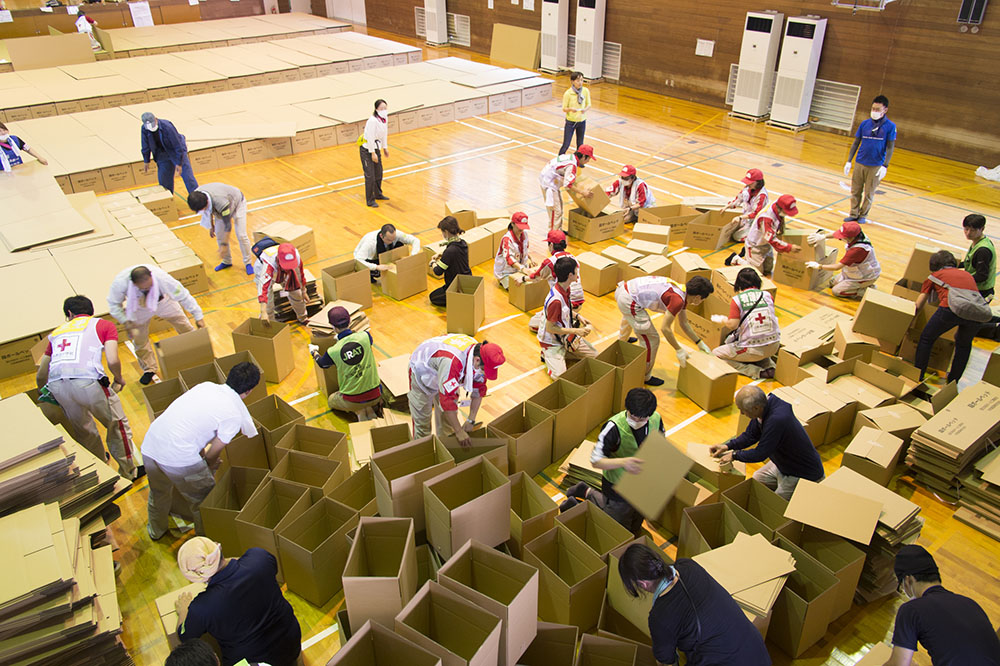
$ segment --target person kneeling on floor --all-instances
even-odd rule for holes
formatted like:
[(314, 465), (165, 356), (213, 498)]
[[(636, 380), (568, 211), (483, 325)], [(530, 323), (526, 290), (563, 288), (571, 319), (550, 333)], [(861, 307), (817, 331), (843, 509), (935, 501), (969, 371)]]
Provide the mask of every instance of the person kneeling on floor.
[[(557, 282), (555, 274), (555, 262), (562, 257), (575, 258), (567, 250), (567, 237), (563, 231), (555, 229), (549, 231), (546, 238), (550, 256), (545, 258), (529, 277), (532, 282), (543, 279), (547, 280), (551, 289)], [(575, 280), (570, 286), (570, 299), (574, 312), (578, 313), (584, 302), (585, 296), (580, 280)], [(529, 319), (529, 330), (536, 334), (545, 321), (545, 312), (543, 308)]]
[(443, 276), (444, 282), (442, 286), (429, 292), (429, 302), (438, 307), (447, 307), (447, 290), (456, 277), (460, 275), (471, 275), (468, 256), (468, 246), (465, 240), (460, 238), (462, 231), (456, 219), (452, 216), (446, 216), (438, 223), (437, 228), (441, 231), (445, 246), (441, 253), (435, 255), (430, 262), (430, 268), (435, 276)]
[(542, 359), (545, 364), (550, 377), (556, 378), (566, 372), (566, 358), (575, 359), (597, 356), (597, 351), (590, 343), (583, 339), (593, 331), (591, 324), (581, 316), (574, 313), (571, 294), (572, 285), (579, 281), (578, 264), (572, 257), (560, 257), (555, 264), (555, 275), (557, 282), (550, 290), (544, 302), (545, 325), (539, 328), (537, 336), (542, 349)]
[(780, 331), (773, 301), (771, 295), (761, 289), (762, 283), (760, 275), (755, 269), (749, 267), (739, 270), (734, 285), (736, 294), (731, 301), (729, 315), (712, 315), (712, 322), (725, 324), (732, 332), (726, 337), (726, 343), (712, 350), (715, 356), (726, 361), (741, 373), (754, 379), (762, 378), (769, 379), (774, 377), (775, 369), (773, 358), (777, 353), (780, 345)]
[(836, 231), (828, 234), (820, 231), (810, 235), (808, 241), (810, 245), (816, 245), (819, 241), (830, 238), (846, 241), (845, 253), (837, 263), (821, 264), (815, 261), (806, 262), (806, 267), (828, 271), (841, 270), (840, 274), (833, 280), (832, 291), (835, 296), (860, 300), (868, 288), (874, 286), (881, 273), (881, 269), (872, 244), (865, 236), (858, 222), (846, 222)]
[(633, 224), (638, 220), (638, 211), (642, 208), (649, 208), (656, 205), (655, 198), (651, 189), (643, 180), (638, 178), (636, 168), (631, 165), (625, 164), (618, 176), (606, 193), (610, 197), (618, 196), (617, 206), (624, 211), (624, 223)]
[(357, 413), (360, 422), (381, 416), (382, 410), (381, 382), (372, 348), (373, 340), (369, 331), (353, 332), (350, 327), (351, 318), (345, 307), (337, 306), (328, 311), (328, 319), (339, 340), (323, 354), (313, 351), (312, 356), (320, 368), (336, 367), (339, 389), (328, 395), (328, 404), (331, 410)]

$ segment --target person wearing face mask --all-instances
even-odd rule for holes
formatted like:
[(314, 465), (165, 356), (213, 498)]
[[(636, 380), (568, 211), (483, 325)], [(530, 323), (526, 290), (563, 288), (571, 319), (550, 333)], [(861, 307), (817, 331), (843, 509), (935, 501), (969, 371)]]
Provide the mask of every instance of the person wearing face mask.
[(198, 186), (189, 158), (185, 138), (169, 120), (157, 118), (152, 112), (144, 112), (141, 116), (141, 151), (144, 163), (143, 174), (148, 173), (150, 157), (156, 162), (158, 183), (162, 187), (173, 194), (175, 175), (180, 175), (185, 187), (189, 193), (194, 191)]
[(617, 178), (606, 192), (609, 197), (618, 197), (618, 207), (625, 210), (625, 223), (631, 224), (636, 222), (639, 209), (651, 207), (656, 205), (655, 198), (651, 190), (645, 182), (637, 177), (635, 167), (631, 165), (624, 165)]
[(941, 577), (933, 556), (921, 546), (914, 544), (903, 545), (895, 557), (894, 572), (898, 581), (898, 588), (908, 599), (897, 611), (892, 640), (893, 648), (891, 657), (883, 666), (910, 666), (920, 644), (928, 651), (933, 666), (1000, 666), (1000, 640), (983, 608), (972, 599), (952, 592), (943, 587)]
[(594, 330), (587, 320), (575, 313), (571, 301), (571, 285), (579, 282), (578, 263), (571, 257), (562, 257), (556, 261), (554, 269), (556, 284), (550, 288), (542, 309), (546, 323), (538, 328), (537, 336), (542, 349), (542, 357), (550, 377), (557, 378), (567, 370), (566, 358), (577, 359), (597, 356), (596, 348), (584, 339)]
[(584, 86), (584, 78), (582, 72), (575, 71), (570, 74), (570, 88), (566, 90), (563, 97), (562, 108), (565, 115), (564, 136), (563, 142), (557, 155), (563, 155), (569, 147), (575, 132), (576, 137), (577, 149), (583, 144), (586, 130), (586, 112), (591, 106), (591, 99), (590, 90)]
[(701, 666), (769, 666), (772, 662), (762, 637), (729, 593), (703, 567), (693, 560), (681, 557), (671, 566), (665, 560), (666, 556), (644, 544), (629, 545), (619, 560), (618, 571), (627, 594), (636, 599), (650, 594), (653, 600), (648, 619), (649, 635), (652, 641), (653, 656), (659, 664), (678, 664), (677, 650), (685, 653), (687, 664)]
[(434, 256), (430, 262), (430, 267), (435, 276), (443, 276), (444, 282), (442, 286), (430, 292), (429, 299), (432, 304), (438, 307), (447, 307), (447, 289), (455, 278), (459, 275), (471, 275), (468, 256), (468, 245), (460, 236), (463, 232), (454, 216), (446, 216), (438, 223), (437, 228), (441, 231), (445, 246), (441, 253)]
[[(505, 361), (503, 350), (499, 345), (485, 341), (480, 343), (470, 336), (459, 334), (450, 334), (431, 338), (418, 345), (411, 355), (409, 362), (409, 407), (414, 429), (414, 438), (431, 436), (431, 421), (433, 413), (436, 433), (440, 436), (447, 435), (445, 425), (449, 426), (461, 446), (466, 447), (471, 443), (468, 431), (474, 429), (479, 408), (487, 390), (486, 382), (496, 380), (498, 369)], [(459, 389), (464, 389), (471, 399), (468, 419), (463, 425), (458, 418)]]
[(613, 416), (603, 426), (591, 454), (591, 464), (602, 471), (602, 483), (600, 491), (592, 489), (583, 481), (566, 490), (567, 499), (560, 505), (560, 511), (566, 511), (585, 499), (593, 502), (606, 513), (637, 536), (642, 533), (643, 516), (613, 488), (626, 473), (637, 474), (643, 469), (640, 448), (652, 429), (664, 432), (663, 422), (656, 410), (657, 398), (649, 389), (633, 388), (625, 396), (625, 410)]
[(214, 268), (216, 272), (232, 267), (232, 256), (229, 240), (231, 231), (235, 232), (246, 274), (254, 275), (254, 260), (246, 225), (247, 208), (245, 195), (235, 187), (221, 183), (206, 183), (189, 193), (187, 200), (190, 210), (201, 215), (201, 226), (209, 230), (210, 236), (216, 239), (221, 263)]
[[(979, 293), (988, 302), (992, 301), (994, 294), (995, 277), (997, 270), (996, 250), (992, 241), (985, 233), (986, 217), (980, 214), (969, 214), (963, 220), (963, 232), (966, 238), (971, 244), (962, 262), (962, 268), (973, 276)], [(1000, 341), (1000, 318), (994, 317), (993, 321), (983, 326), (976, 335), (980, 337)]]
[(107, 299), (111, 316), (124, 327), (135, 348), (135, 353), (143, 373), (139, 384), (147, 385), (156, 379), (157, 361), (149, 339), (149, 324), (154, 315), (166, 320), (179, 334), (195, 330), (185, 314), (185, 310), (193, 317), (198, 328), (205, 328), (202, 310), (188, 290), (177, 280), (156, 266), (138, 265), (122, 270), (112, 282)]
[(791, 405), (773, 394), (769, 396), (756, 386), (749, 385), (740, 389), (735, 396), (735, 403), (741, 414), (750, 420), (746, 430), (740, 435), (723, 444), (710, 446), (710, 454), (726, 463), (735, 460), (746, 463), (768, 462), (754, 473), (753, 478), (768, 487), (786, 500), (790, 500), (800, 477), (817, 483), (826, 477), (820, 456), (801, 424), (793, 413)]
[(893, 153), (897, 130), (895, 124), (886, 117), (890, 101), (884, 96), (879, 94), (873, 101), (869, 118), (861, 122), (858, 127), (844, 167), (844, 176), (850, 175), (852, 163), (856, 162), (851, 184), (851, 211), (844, 221), (854, 221), (864, 224), (872, 205), (876, 189), (885, 176)]
[[(76, 295), (66, 299), (62, 308), (67, 321), (49, 334), (47, 347), (40, 361), (36, 377), (37, 386), (48, 390), (66, 415), (75, 439), (101, 461), (106, 455), (94, 420), (100, 421), (106, 430), (107, 450), (116, 461), (122, 476), (134, 480), (144, 475), (145, 471), (132, 441), (131, 429), (118, 395), (125, 385), (119, 356), (117, 327), (106, 319), (94, 317), (94, 305), (88, 297)], [(102, 353), (112, 376), (110, 382), (103, 370)]]
[(881, 273), (881, 269), (872, 244), (863, 233), (858, 222), (844, 222), (839, 230), (829, 233), (819, 231), (808, 236), (809, 245), (815, 245), (822, 240), (829, 239), (845, 240), (846, 246), (845, 252), (838, 262), (824, 264), (814, 261), (805, 262), (807, 267), (828, 271), (841, 270), (832, 285), (832, 291), (835, 296), (860, 300), (868, 288), (874, 286)]
[(526, 273), (533, 265), (529, 252), (529, 241), (527, 233), (529, 227), (528, 216), (522, 212), (514, 212), (508, 225), (508, 231), (502, 238), (495, 258), (494, 269), (494, 274), (503, 288), (508, 289), (510, 276), (519, 273)]
[(775, 251), (795, 255), (801, 252), (800, 247), (779, 239), (784, 230), (786, 216), (796, 216), (798, 212), (795, 198), (789, 194), (784, 194), (765, 212), (761, 214), (751, 223), (744, 240), (744, 251), (739, 255), (732, 253), (725, 261), (725, 265), (748, 265), (755, 268), (764, 275), (769, 277), (773, 272)]
[(725, 325), (726, 329), (732, 331), (726, 338), (725, 343), (712, 350), (716, 357), (726, 361), (743, 375), (756, 379), (770, 379), (774, 377), (775, 367), (773, 359), (780, 347), (780, 330), (771, 294), (761, 290), (762, 284), (760, 274), (748, 267), (740, 270), (735, 279), (734, 288), (735, 294), (731, 302), (728, 315), (711, 315), (712, 322)]
[(562, 188), (573, 190), (577, 195), (586, 198), (591, 198), (592, 192), (581, 189), (577, 183), (578, 170), (585, 167), (590, 161), (596, 161), (593, 149), (589, 144), (583, 144), (572, 154), (561, 154), (547, 163), (540, 174), (539, 181), (549, 219), (549, 229), (561, 229), (563, 218)]
[(742, 181), (744, 188), (726, 205), (726, 209), (737, 209), (741, 211), (741, 215), (735, 220), (736, 224), (731, 236), (734, 241), (743, 241), (748, 233), (751, 223), (765, 210), (769, 202), (769, 195), (765, 187), (764, 175), (760, 169), (753, 168), (748, 170)]
[(375, 101), (373, 114), (368, 119), (361, 137), (359, 137), (360, 155), (364, 175), (366, 202), (369, 207), (378, 208), (378, 200), (390, 200), (382, 191), (383, 165), (384, 159), (389, 157), (387, 121), (388, 116), (387, 103), (383, 98)]
[[(562, 230), (550, 230), (546, 237), (547, 244), (550, 255), (543, 260), (538, 267), (528, 278), (533, 282), (543, 279), (547, 280), (551, 289), (557, 282), (555, 274), (555, 262), (564, 257), (574, 258), (567, 250), (567, 236)], [(578, 313), (584, 302), (585, 297), (580, 280), (575, 280), (570, 286), (570, 302), (574, 312)], [(544, 309), (532, 316), (529, 322), (529, 329), (535, 334), (542, 325), (546, 319)]]
[(4, 123), (0, 122), (0, 171), (6, 172), (10, 172), (13, 167), (23, 163), (22, 151), (34, 157), (43, 165), (47, 165), (47, 160), (37, 154), (19, 137), (10, 133), (7, 127)]

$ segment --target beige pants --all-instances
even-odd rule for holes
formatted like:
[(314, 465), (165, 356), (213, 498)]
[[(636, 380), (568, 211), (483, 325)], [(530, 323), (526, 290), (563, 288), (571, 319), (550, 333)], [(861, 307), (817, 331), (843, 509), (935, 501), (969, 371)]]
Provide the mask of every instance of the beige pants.
[(778, 353), (780, 342), (775, 342), (766, 346), (754, 347), (744, 347), (736, 343), (724, 344), (714, 349), (713, 354), (718, 358), (726, 361), (741, 374), (755, 379), (759, 378), (763, 369), (774, 367), (773, 357)]
[(549, 229), (562, 229), (563, 215), (564, 214), (562, 196), (561, 190), (542, 187), (541, 190), (546, 209), (549, 217)]
[(852, 280), (844, 277), (842, 273), (835, 278), (832, 287), (833, 294), (839, 297), (859, 299), (862, 297), (866, 289), (876, 284), (876, 280)]
[(660, 341), (659, 333), (653, 324), (647, 311), (634, 305), (630, 295), (625, 291), (624, 287), (620, 284), (615, 293), (616, 302), (622, 317), (619, 334), (619, 340), (626, 340), (629, 336), (630, 332), (634, 332), (640, 344), (646, 351), (646, 380), (651, 377)]
[[(287, 297), (295, 314), (297, 319), (301, 322), (306, 320), (306, 305), (305, 298), (302, 289), (287, 291)], [(269, 319), (275, 320), (275, 292), (271, 290), (268, 295), (268, 299), (266, 305), (266, 311)]]
[(747, 265), (753, 267), (766, 276), (770, 276), (773, 270), (774, 264), (774, 250), (769, 244), (757, 246), (745, 246), (746, 250), (745, 256), (741, 257), (738, 256), (733, 259), (732, 265)]
[(368, 420), (374, 417), (374, 413), (370, 409), (381, 402), (381, 397), (364, 402), (354, 402), (346, 400), (343, 393), (337, 391), (328, 395), (328, 405), (331, 410), (345, 412), (358, 413), (360, 420)]
[[(143, 372), (157, 372), (157, 360), (149, 339), (149, 321), (136, 324), (136, 328), (126, 331), (133, 343), (138, 361)], [(155, 314), (170, 323), (178, 333), (191, 332), (195, 328), (188, 319), (181, 306), (175, 301), (165, 296), (160, 300)]]
[[(253, 265), (256, 260), (251, 251), (251, 244), (248, 237), (246, 219), (247, 213), (246, 200), (244, 199), (237, 207), (231, 218), (232, 227), (239, 245), (244, 265)], [(221, 263), (232, 264), (232, 257), (229, 239), (231, 231), (226, 229), (224, 221), (216, 216), (215, 223), (215, 237), (217, 242)]]
[(169, 529), (168, 520), (175, 490), (189, 504), (197, 535), (205, 535), (200, 513), (200, 505), (216, 485), (212, 472), (206, 462), (202, 461), (190, 466), (176, 468), (159, 465), (154, 459), (147, 457), (145, 461), (149, 490), (147, 505), (149, 528), (153, 535), (161, 536)]
[(120, 475), (130, 479), (134, 478), (137, 466), (142, 465), (142, 459), (132, 440), (132, 432), (118, 395), (113, 389), (103, 387), (97, 380), (84, 378), (65, 378), (50, 381), (47, 386), (64, 412), (71, 427), (71, 433), (76, 440), (103, 462), (107, 457), (94, 420), (99, 421), (106, 430), (107, 449), (118, 464)]
[(443, 416), (443, 411), (440, 405), (437, 393), (428, 394), (418, 388), (411, 388), (408, 394), (409, 409), (414, 430), (414, 437), (418, 439), (432, 434), (431, 421), (433, 415), (435, 427), (438, 433), (444, 433), (446, 429), (450, 432), (450, 428), (446, 428)]
[(850, 215), (861, 218), (866, 218), (870, 210), (879, 181), (877, 177), (878, 166), (868, 166), (855, 163), (852, 177), (851, 200), (851, 206)]
[(597, 350), (586, 340), (577, 339), (573, 349), (567, 349), (564, 345), (552, 346), (543, 348), (542, 353), (549, 376), (555, 378), (561, 376), (567, 369), (567, 360), (577, 360), (585, 358), (592, 358), (597, 356)]

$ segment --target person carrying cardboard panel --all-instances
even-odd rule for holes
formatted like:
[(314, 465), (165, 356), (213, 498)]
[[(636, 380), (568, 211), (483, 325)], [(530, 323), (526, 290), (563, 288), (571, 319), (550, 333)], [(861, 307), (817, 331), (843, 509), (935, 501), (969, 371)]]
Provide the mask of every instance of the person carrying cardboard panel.
[(514, 212), (508, 225), (508, 231), (502, 238), (494, 262), (494, 274), (503, 288), (508, 289), (510, 276), (519, 273), (526, 274), (533, 265), (533, 261), (529, 254), (529, 241), (527, 233), (529, 228), (528, 216), (522, 212)]
[(725, 443), (711, 446), (710, 453), (725, 464), (735, 460), (746, 463), (768, 462), (754, 473), (753, 478), (768, 487), (786, 500), (790, 500), (798, 481), (802, 478), (817, 483), (826, 477), (820, 456), (801, 424), (795, 416), (790, 404), (773, 395), (768, 396), (757, 386), (748, 385), (740, 389), (735, 396), (735, 402), (741, 414), (750, 420), (745, 432)]
[(551, 287), (542, 309), (546, 324), (538, 329), (537, 337), (542, 348), (542, 359), (545, 364), (550, 377), (557, 378), (567, 370), (566, 358), (577, 359), (597, 356), (597, 351), (590, 343), (583, 339), (593, 332), (593, 328), (588, 321), (574, 312), (572, 305), (571, 289), (572, 285), (579, 282), (578, 263), (571, 257), (561, 257), (556, 261), (555, 270), (556, 284)]
[[(118, 395), (125, 384), (118, 352), (118, 328), (108, 320), (94, 317), (94, 305), (88, 297), (76, 295), (65, 299), (63, 309), (67, 322), (48, 335), (48, 344), (39, 364), (35, 380), (39, 389), (47, 389), (65, 413), (74, 438), (101, 461), (107, 457), (94, 421), (99, 421), (106, 430), (107, 450), (116, 461), (121, 475), (133, 481), (145, 475), (141, 459), (133, 444), (131, 429)], [(112, 375), (110, 382), (103, 371), (102, 354)]]
[(845, 251), (839, 262), (824, 264), (814, 261), (805, 262), (807, 267), (827, 271), (841, 270), (832, 285), (832, 292), (839, 297), (860, 300), (868, 288), (874, 286), (881, 273), (881, 269), (872, 244), (867, 238), (857, 222), (845, 222), (837, 231), (826, 233), (819, 231), (808, 236), (809, 245), (815, 245), (822, 240), (831, 239), (845, 240), (846, 244)]
[(339, 389), (328, 395), (328, 404), (331, 410), (357, 413), (360, 422), (381, 416), (382, 410), (381, 384), (372, 346), (373, 340), (369, 331), (351, 331), (351, 318), (346, 308), (337, 305), (328, 312), (328, 319), (339, 340), (322, 355), (315, 351), (311, 354), (321, 369), (336, 366)]
[(621, 340), (629, 339), (630, 332), (634, 331), (639, 342), (646, 350), (646, 367), (645, 384), (651, 386), (662, 386), (664, 379), (652, 376), (660, 340), (658, 332), (652, 322), (649, 311), (659, 312), (665, 314), (661, 330), (665, 339), (675, 350), (679, 366), (684, 367), (689, 354), (677, 341), (672, 329), (675, 317), (685, 334), (702, 352), (711, 353), (710, 348), (692, 329), (687, 319), (686, 308), (697, 306), (715, 290), (710, 281), (701, 276), (695, 276), (683, 287), (669, 278), (658, 276), (644, 276), (618, 284), (615, 294), (616, 302), (622, 317), (619, 334)]
[(642, 533), (643, 516), (613, 488), (626, 473), (639, 474), (642, 468), (640, 449), (652, 428), (664, 433), (663, 421), (656, 411), (657, 399), (649, 389), (633, 388), (625, 396), (625, 410), (613, 416), (602, 427), (590, 459), (593, 466), (603, 471), (601, 491), (595, 490), (582, 481), (566, 491), (567, 498), (560, 506), (560, 511), (565, 511), (585, 500), (591, 501), (631, 532), (637, 536)]
[(370, 270), (371, 274), (371, 282), (374, 284), (380, 276), (381, 271), (386, 271), (390, 267), (378, 263), (378, 259), (381, 254), (403, 246), (410, 246), (410, 256), (420, 253), (421, 247), (420, 240), (414, 236), (398, 230), (393, 224), (387, 223), (378, 230), (364, 234), (355, 248), (354, 257), (357, 262)]
[(23, 160), (21, 153), (23, 151), (34, 157), (43, 165), (48, 165), (47, 160), (37, 154), (19, 137), (10, 133), (6, 125), (0, 121), (0, 171), (7, 172), (12, 171), (12, 167), (22, 164)]
[(735, 220), (736, 224), (731, 236), (733, 241), (743, 241), (748, 233), (751, 224), (766, 208), (769, 202), (769, 195), (765, 187), (764, 173), (759, 169), (751, 168), (741, 180), (744, 185), (743, 189), (726, 205), (726, 209), (740, 209), (741, 215)]
[[(485, 341), (480, 343), (470, 336), (459, 334), (449, 334), (428, 339), (416, 347), (409, 360), (409, 407), (414, 429), (414, 438), (431, 436), (431, 418), (433, 413), (437, 432), (443, 436), (445, 423), (450, 426), (461, 446), (470, 446), (470, 438), (467, 432), (475, 427), (477, 414), (487, 389), (486, 382), (497, 379), (498, 369), (505, 361), (503, 351), (499, 345)], [(469, 416), (464, 424), (459, 421), (457, 409), (460, 388), (471, 397)]]
[(216, 272), (230, 268), (233, 264), (229, 241), (230, 231), (234, 231), (239, 245), (246, 274), (253, 275), (255, 263), (247, 230), (247, 207), (245, 195), (237, 188), (221, 183), (206, 183), (188, 194), (187, 202), (191, 211), (201, 214), (201, 226), (209, 230), (210, 236), (216, 239), (221, 263), (214, 268)]
[[(120, 272), (112, 281), (107, 300), (111, 316), (124, 327), (134, 346), (134, 351), (143, 374), (139, 381), (143, 386), (158, 380), (157, 374), (157, 359), (149, 340), (149, 325), (154, 314), (170, 323), (179, 334), (206, 327), (201, 308), (186, 288), (166, 272), (155, 266), (136, 265)], [(195, 320), (195, 326), (191, 325), (184, 310)]]
[(141, 151), (144, 164), (143, 173), (148, 173), (150, 157), (156, 162), (158, 184), (173, 194), (175, 175), (180, 175), (188, 192), (194, 191), (198, 186), (190, 161), (185, 138), (175, 127), (172, 122), (165, 119), (158, 119), (152, 112), (144, 112), (141, 116)]
[(254, 268), (255, 280), (261, 319), (268, 323), (275, 315), (275, 302), (274, 285), (279, 284), (288, 295), (288, 299), (299, 324), (306, 325), (308, 321), (306, 305), (304, 264), (298, 251), (291, 243), (276, 244), (273, 239), (266, 238), (253, 245), (252, 252), (258, 257)]
[(770, 276), (773, 272), (775, 252), (798, 254), (802, 250), (797, 246), (779, 239), (784, 230), (786, 216), (796, 216), (798, 212), (795, 197), (785, 193), (768, 210), (761, 214), (751, 223), (744, 240), (744, 249), (740, 256), (732, 252), (725, 261), (725, 265), (750, 265), (766, 276)]
[[(547, 280), (551, 289), (557, 282), (555, 275), (554, 265), (559, 258), (566, 257), (573, 258), (573, 255), (566, 251), (567, 245), (567, 236), (562, 230), (549, 230), (546, 239), (550, 256), (545, 258), (529, 277), (532, 282), (543, 279)], [(581, 282), (577, 280), (570, 285), (570, 301), (574, 312), (578, 312), (584, 303), (585, 297)], [(541, 310), (533, 315), (529, 321), (529, 329), (535, 334), (545, 321), (545, 311)]]
[(442, 286), (430, 292), (429, 301), (437, 307), (447, 307), (447, 289), (458, 275), (471, 275), (468, 256), (468, 245), (460, 236), (463, 232), (454, 216), (446, 216), (438, 223), (437, 228), (441, 231), (445, 245), (441, 253), (434, 256), (430, 262), (430, 267), (435, 276), (443, 276), (444, 282)]
[(742, 374), (755, 379), (761, 378), (770, 379), (774, 377), (775, 367), (773, 359), (780, 347), (780, 330), (771, 295), (761, 289), (762, 283), (760, 276), (755, 269), (747, 267), (738, 272), (734, 285), (735, 294), (731, 302), (728, 315), (711, 315), (712, 322), (723, 324), (732, 331), (727, 337), (725, 343), (712, 350), (715, 356), (726, 361)]
[(549, 229), (562, 229), (563, 217), (562, 188), (573, 189), (580, 197), (587, 198), (593, 196), (590, 192), (580, 189), (577, 183), (578, 170), (585, 167), (590, 161), (596, 161), (593, 149), (589, 144), (583, 144), (572, 154), (561, 154), (547, 163), (540, 174), (539, 180), (544, 202), (549, 218)]
[(635, 166), (626, 164), (610, 187), (605, 191), (609, 197), (618, 196), (618, 207), (625, 211), (624, 223), (631, 224), (636, 223), (639, 209), (652, 207), (656, 205), (655, 197), (651, 189), (644, 180), (638, 178)]

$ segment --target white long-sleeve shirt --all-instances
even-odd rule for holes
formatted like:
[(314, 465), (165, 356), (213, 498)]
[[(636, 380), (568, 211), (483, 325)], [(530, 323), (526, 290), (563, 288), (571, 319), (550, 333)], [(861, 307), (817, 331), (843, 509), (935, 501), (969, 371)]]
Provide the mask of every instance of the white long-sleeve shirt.
[[(197, 321), (203, 319), (202, 309), (187, 289), (178, 281), (161, 269), (153, 265), (146, 265), (158, 287), (160, 295), (172, 299), (177, 302)], [(131, 281), (130, 274), (139, 264), (125, 269), (116, 276), (111, 285), (107, 299), (110, 313), (115, 320), (123, 324), (127, 321), (125, 306), (129, 285)]]
[[(360, 240), (354, 251), (354, 259), (371, 270), (376, 270), (378, 263), (378, 237), (380, 229), (366, 233)], [(414, 236), (396, 229), (396, 242), (409, 246), (411, 256), (418, 254), (421, 250), (420, 240)]]
[(388, 139), (387, 122), (382, 120), (374, 115), (368, 117), (363, 134), (364, 140), (363, 147), (371, 153), (376, 152), (376, 142), (378, 142), (377, 148), (384, 149), (388, 147)]

